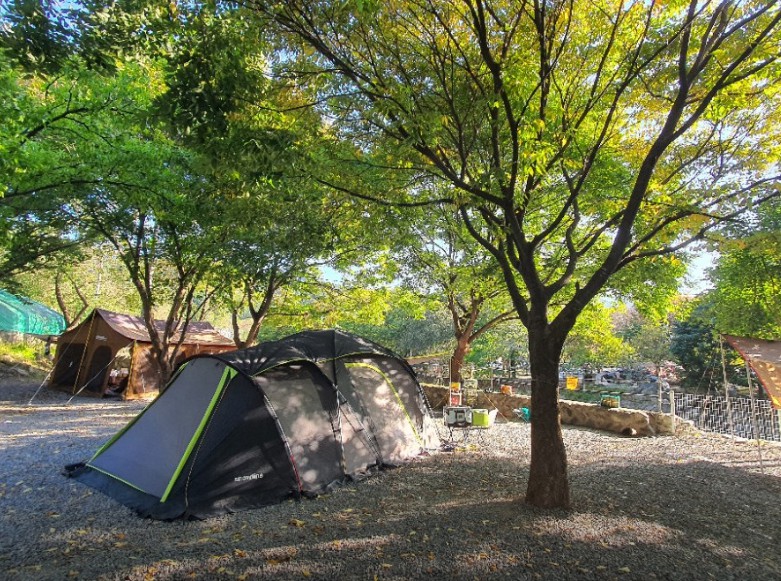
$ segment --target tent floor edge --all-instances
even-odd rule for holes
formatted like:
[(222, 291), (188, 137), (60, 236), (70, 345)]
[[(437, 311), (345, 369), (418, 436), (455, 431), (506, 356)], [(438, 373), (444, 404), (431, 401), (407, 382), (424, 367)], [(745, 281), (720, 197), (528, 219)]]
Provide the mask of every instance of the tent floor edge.
[(185, 509), (184, 504), (172, 501), (161, 503), (159, 498), (133, 488), (122, 482), (84, 464), (74, 464), (65, 467), (66, 476), (101, 492), (121, 504), (135, 511), (139, 516), (148, 517), (159, 520), (175, 520), (184, 516)]

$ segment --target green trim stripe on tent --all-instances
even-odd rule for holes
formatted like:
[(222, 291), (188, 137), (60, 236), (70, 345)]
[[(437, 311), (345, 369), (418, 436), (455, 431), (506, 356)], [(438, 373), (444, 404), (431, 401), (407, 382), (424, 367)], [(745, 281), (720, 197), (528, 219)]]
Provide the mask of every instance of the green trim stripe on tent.
[(410, 426), (417, 441), (423, 446), (423, 441), (418, 432), (413, 421), (406, 408), (400, 396), (393, 383), (387, 375), (387, 374), (377, 367), (366, 363), (347, 363), (346, 368), (357, 367), (361, 367), (370, 369), (378, 373), (386, 381), (393, 392)]
[(144, 490), (130, 482), (122, 478), (95, 466), (89, 466), (94, 470), (103, 474), (128, 486), (145, 494), (150, 494), (148, 491)]
[(199, 425), (189, 443), (160, 500), (161, 504), (166, 501), (182, 471), (185, 465), (203, 432), (213, 412), (227, 385), (239, 372), (230, 366), (226, 366), (221, 379)]
[[(90, 462), (67, 465), (66, 474), (111, 496), (144, 516), (166, 520), (178, 518), (204, 518), (278, 503), (287, 499), (319, 495), (352, 480), (359, 480), (384, 467), (398, 466), (419, 455), (427, 442), (436, 443), (437, 435), (427, 423), (420, 385), (408, 364), (390, 351), (362, 338), (339, 331), (306, 331), (241, 351), (192, 357), (178, 372), (161, 396), (100, 449)], [(328, 363), (342, 359), (331, 375)]]

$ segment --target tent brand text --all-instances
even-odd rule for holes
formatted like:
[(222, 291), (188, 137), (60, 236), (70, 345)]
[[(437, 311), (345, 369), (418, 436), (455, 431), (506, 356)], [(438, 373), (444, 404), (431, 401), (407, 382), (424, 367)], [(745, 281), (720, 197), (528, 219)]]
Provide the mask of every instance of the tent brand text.
[(236, 482), (241, 482), (253, 480), (262, 479), (264, 475), (257, 473), (256, 473), (248, 475), (235, 477), (234, 480)]

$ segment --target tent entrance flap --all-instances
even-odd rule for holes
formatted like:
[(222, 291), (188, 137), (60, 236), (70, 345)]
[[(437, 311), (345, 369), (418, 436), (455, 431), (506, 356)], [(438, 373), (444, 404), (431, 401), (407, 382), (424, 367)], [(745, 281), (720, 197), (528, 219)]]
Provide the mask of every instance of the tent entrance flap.
[(395, 401), (398, 405), (408, 423), (413, 435), (420, 444), (423, 445), (423, 441), (407, 409), (407, 405), (403, 401), (399, 392), (396, 388), (388, 375), (381, 369), (373, 365), (365, 363), (347, 363), (346, 368), (363, 368), (377, 374), (384, 381), (395, 397)]
[(87, 464), (151, 495), (162, 498), (166, 491), (204, 417), (204, 410), (208, 410), (220, 386), (226, 367), (222, 362), (209, 358), (199, 358), (189, 362), (177, 379), (180, 389), (169, 389), (162, 393), (154, 403), (156, 413), (143, 413), (124, 434)]
[(313, 365), (290, 365), (271, 369), (256, 378), (259, 387), (274, 404), (274, 409), (292, 455), (304, 493), (319, 493), (330, 483), (343, 478), (340, 446), (334, 436), (333, 422), (337, 413), (336, 393), (331, 382)]
[(215, 408), (223, 394), (226, 386), (238, 373), (235, 369), (226, 366), (221, 378), (207, 409), (203, 416), (199, 425), (192, 437), (184, 453), (161, 498), (160, 502), (165, 502), (197, 442), (203, 433)]

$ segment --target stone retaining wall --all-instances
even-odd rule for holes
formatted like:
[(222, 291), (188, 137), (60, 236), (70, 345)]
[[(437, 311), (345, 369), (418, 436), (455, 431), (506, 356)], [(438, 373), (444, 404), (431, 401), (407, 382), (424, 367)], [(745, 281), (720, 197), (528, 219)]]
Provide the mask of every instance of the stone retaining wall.
[[(667, 414), (619, 408), (608, 408), (595, 404), (576, 402), (560, 401), (559, 406), (562, 423), (609, 431), (629, 436), (649, 436), (674, 433), (673, 418)], [(498, 415), (508, 420), (517, 419), (513, 410), (523, 407), (531, 408), (531, 397), (527, 395), (509, 395), (498, 393), (488, 393), (481, 391), (467, 392), (465, 404), (475, 408), (498, 409)], [(449, 392), (448, 388), (427, 384), (422, 385), (433, 409), (439, 409), (448, 404)]]

